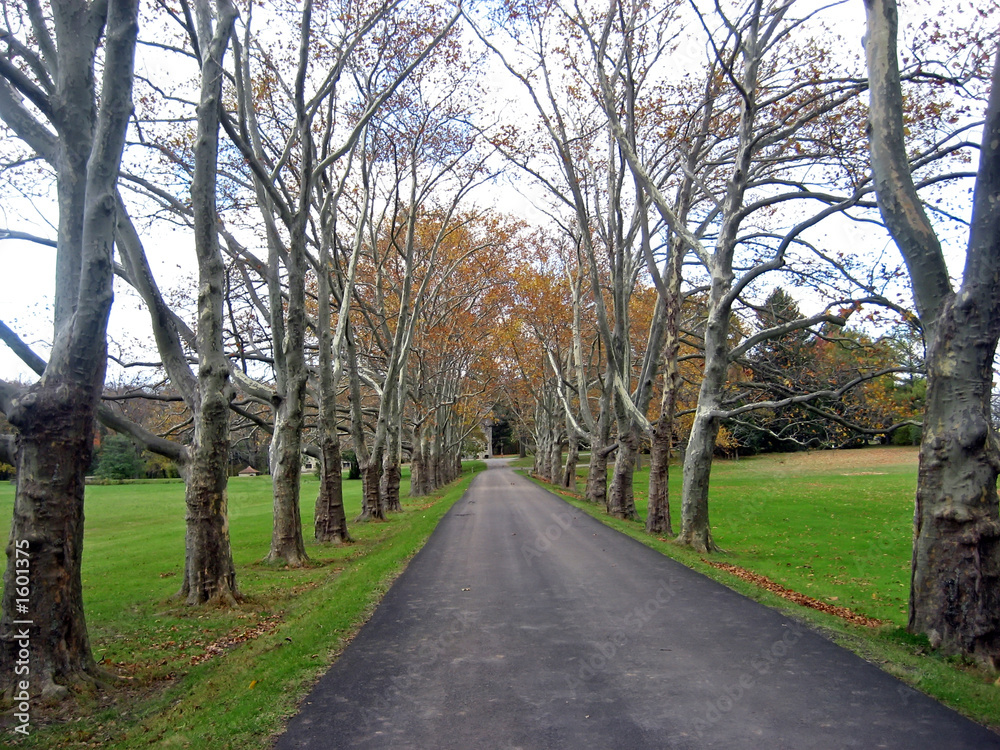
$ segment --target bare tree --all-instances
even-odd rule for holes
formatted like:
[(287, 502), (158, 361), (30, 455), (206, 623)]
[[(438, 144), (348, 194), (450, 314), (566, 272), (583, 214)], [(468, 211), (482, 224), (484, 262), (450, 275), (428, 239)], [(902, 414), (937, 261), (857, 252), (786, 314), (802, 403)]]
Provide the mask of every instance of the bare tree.
[[(685, 219), (677, 205), (690, 207), (691, 200), (674, 201), (665, 197), (662, 165), (644, 158), (631, 136), (612, 87), (622, 66), (622, 56), (612, 55), (616, 13), (608, 14), (601, 36), (591, 36), (604, 108), (616, 139), (634, 175), (670, 231), (704, 268), (707, 291), (707, 317), (703, 327), (704, 367), (698, 403), (685, 457), (680, 542), (704, 552), (714, 549), (708, 512), (709, 475), (720, 423), (728, 414), (723, 394), (729, 368), (751, 342), (744, 341), (734, 348), (732, 323), (734, 310), (765, 274), (784, 268), (793, 261), (792, 248), (811, 247), (802, 237), (831, 215), (843, 213), (860, 204), (870, 187), (853, 173), (852, 161), (841, 152), (839, 141), (824, 135), (845, 122), (865, 84), (864, 79), (822, 68), (826, 55), (809, 41), (800, 46), (794, 33), (815, 16), (794, 17), (788, 2), (749, 2), (729, 11), (717, 5), (712, 14), (694, 9), (693, 23), (706, 31), (710, 55), (704, 78), (704, 102), (694, 109), (699, 129), (673, 146), (682, 155), (680, 173), (705, 207)], [(826, 311), (788, 324), (793, 329), (826, 323), (843, 324), (843, 319)], [(795, 55), (810, 69), (810, 77), (790, 77), (781, 61)], [(804, 178), (804, 164), (831, 164), (822, 184)], [(694, 163), (687, 160), (692, 134), (705, 148)], [(763, 338), (782, 334), (786, 327), (758, 333)], [(812, 146), (806, 151), (791, 142), (807, 138)], [(839, 181), (843, 194), (837, 195), (829, 180)]]
[(192, 430), (188, 445), (162, 439), (121, 418), (110, 426), (176, 462), (185, 482), (186, 523), (185, 574), (178, 595), (191, 605), (212, 602), (235, 604), (239, 597), (228, 529), (228, 494), (230, 408), (234, 393), (224, 342), (224, 317), (226, 308), (227, 274), (220, 247), (217, 189), (219, 170), (218, 151), (224, 59), (233, 31), (237, 12), (230, 3), (220, 0), (213, 5), (182, 3), (178, 20), (191, 51), (178, 51), (198, 64), (196, 112), (192, 153), (184, 168), (190, 176), (190, 200), (173, 196), (164, 188), (133, 174), (126, 175), (126, 184), (165, 205), (176, 221), (191, 228), (198, 269), (197, 326), (193, 331), (171, 307), (156, 282), (140, 232), (123, 197), (118, 196), (118, 240), (123, 262), (115, 271), (140, 295), (149, 311), (153, 334), (163, 367), (174, 389), (190, 411)]
[(35, 152), (56, 168), (59, 215), (53, 349), (39, 382), (21, 394), (6, 386), (0, 389), (0, 404), (17, 431), (17, 485), (0, 622), (0, 687), (8, 691), (14, 683), (19, 640), (26, 631), (31, 643), (33, 694), (50, 698), (65, 695), (70, 687), (103, 679), (91, 652), (84, 615), (80, 569), (83, 543), (84, 476), (90, 463), (94, 417), (105, 374), (107, 321), (112, 301), (115, 189), (132, 102), (133, 60), (138, 31), (137, 4), (134, 0), (110, 0), (106, 3), (54, 2), (47, 10), (36, 0), (29, 0), (23, 6), (5, 7), (5, 19), (21, 15), (36, 47), (4, 30), (5, 53), (0, 59), (0, 117)]
[[(444, 289), (453, 272), (483, 247), (485, 241), (462, 232), (474, 217), (461, 213), (460, 207), (474, 187), (486, 179), (485, 162), (487, 157), (478, 134), (466, 125), (469, 101), (461, 92), (469, 80), (467, 68), (430, 61), (428, 66), (412, 77), (372, 123), (366, 149), (379, 174), (368, 187), (384, 191), (369, 202), (366, 257), (367, 283), (356, 290), (353, 354), (349, 355), (352, 402), (352, 434), (364, 484), (363, 518), (382, 518), (386, 510), (400, 510), (399, 488), (403, 415), (409, 391), (409, 359), (418, 335), (424, 306)], [(377, 415), (370, 441), (366, 440), (360, 401), (361, 380), (366, 376), (356, 343), (360, 338), (368, 345), (360, 353), (377, 366), (377, 376), (366, 378), (377, 385)], [(468, 246), (456, 248), (455, 237), (473, 238)]]
[(903, 118), (903, 100), (897, 51), (897, 10), (895, 0), (865, 0), (867, 19), (866, 51), (870, 81), (870, 122), (872, 166), (880, 211), (907, 264), (916, 306), (927, 342), (927, 393), (917, 492), (908, 628), (913, 632), (927, 635), (933, 646), (996, 664), (1000, 651), (1000, 523), (996, 482), (1000, 465), (996, 431), (991, 424), (990, 403), (994, 358), (1000, 333), (1000, 189), (1000, 52), (995, 57), (980, 147), (980, 160), (972, 201), (972, 215), (961, 285), (956, 289), (952, 284), (939, 239), (924, 209), (912, 177)]
[[(312, 2), (304, 3), (298, 22), (298, 55), (291, 68), (294, 79), (289, 85), (282, 81), (282, 62), (274, 60), (261, 43), (248, 36), (241, 49), (236, 81), (240, 108), (238, 122), (228, 122), (226, 131), (250, 164), (268, 245), (266, 272), (268, 292), (267, 312), (271, 324), (275, 381), (272, 398), (275, 417), (270, 467), (274, 478), (274, 523), (269, 561), (301, 566), (306, 560), (299, 509), (299, 483), (308, 372), (305, 351), (307, 317), (305, 301), (306, 277), (310, 262), (309, 245), (322, 247), (332, 239), (322, 228), (330, 219), (316, 214), (330, 211), (326, 191), (340, 181), (331, 172), (352, 152), (371, 120), (449, 32), (457, 15), (416, 35), (409, 45), (393, 31), (406, 7), (399, 1), (378, 5), (337, 34), (328, 47), (336, 52), (318, 81), (314, 81), (313, 41), (325, 31), (313, 28)], [(277, 80), (275, 96), (288, 95), (295, 125), (289, 129), (278, 111), (267, 117), (258, 112), (251, 55), (256, 50), (261, 86)], [(340, 84), (347, 71), (354, 72), (357, 112), (335, 110), (345, 95)], [(327, 405), (324, 430), (330, 431), (329, 403), (335, 396), (336, 383), (332, 371), (320, 379), (320, 387), (333, 389), (320, 395)], [(363, 45), (385, 45), (369, 67), (354, 60)], [(323, 472), (340, 472), (340, 465), (332, 466), (329, 438)], [(311, 264), (318, 274), (328, 274), (334, 270), (314, 259)], [(337, 479), (329, 476), (320, 489), (328, 495)], [(310, 222), (318, 222), (320, 236), (309, 236)], [(338, 353), (340, 344), (330, 339), (330, 354)], [(338, 133), (341, 118), (351, 122), (347, 129)]]
[(225, 271), (219, 244), (216, 204), (217, 167), (223, 75), (223, 57), (228, 47), (237, 12), (228, 0), (216, 0), (214, 19), (209, 6), (200, 2), (196, 7), (197, 34), (191, 40), (196, 44), (201, 67), (201, 81), (191, 194), (195, 248), (199, 270), (198, 321), (196, 348), (199, 357), (194, 439), (188, 450), (190, 460), (185, 465), (187, 521), (185, 575), (180, 594), (190, 603), (213, 601), (234, 603), (238, 595), (228, 533), (227, 489), (229, 456), (229, 407), (232, 394), (229, 365), (223, 346)]
[[(319, 361), (317, 369), (318, 445), (322, 461), (319, 492), (316, 500), (314, 518), (314, 534), (317, 542), (350, 542), (342, 491), (342, 463), (337, 412), (337, 394), (344, 368), (343, 349), (357, 272), (357, 265), (363, 242), (363, 221), (356, 221), (348, 263), (344, 265), (338, 252), (341, 242), (338, 232), (339, 203), (348, 183), (349, 167), (335, 190), (326, 184), (327, 194), (320, 211), (321, 236), (318, 258), (315, 264), (317, 301), (317, 331)], [(365, 215), (370, 191), (363, 188), (359, 215)], [(339, 300), (336, 328), (331, 327), (335, 289)], [(361, 164), (363, 182), (367, 180), (367, 165)], [(329, 145), (324, 143), (323, 159)]]

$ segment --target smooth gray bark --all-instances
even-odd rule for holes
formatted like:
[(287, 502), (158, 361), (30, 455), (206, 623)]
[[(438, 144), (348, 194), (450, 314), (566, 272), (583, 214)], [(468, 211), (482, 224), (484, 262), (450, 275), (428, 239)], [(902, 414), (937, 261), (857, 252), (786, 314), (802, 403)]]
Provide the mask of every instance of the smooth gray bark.
[(185, 570), (180, 595), (190, 604), (213, 602), (234, 604), (239, 598), (228, 530), (229, 405), (232, 395), (228, 362), (223, 348), (225, 271), (219, 244), (216, 204), (219, 116), (221, 104), (223, 73), (222, 60), (228, 46), (237, 12), (227, 0), (217, 0), (214, 32), (207, 6), (198, 7), (200, 31), (209, 35), (198, 40), (201, 53), (201, 85), (191, 197), (194, 216), (194, 238), (199, 270), (197, 349), (199, 357), (198, 376), (198, 401), (194, 416), (194, 438), (189, 448), (190, 460), (183, 469), (186, 486), (186, 543)]
[(410, 497), (420, 497), (426, 495), (429, 491), (427, 478), (426, 457), (427, 449), (424, 425), (424, 418), (414, 422), (412, 433), (412, 449), (410, 462), (411, 472)]
[(576, 487), (576, 478), (577, 466), (579, 459), (579, 439), (576, 434), (572, 429), (568, 429), (568, 437), (567, 442), (568, 448), (565, 463), (563, 467), (561, 485), (566, 488), (575, 491)]
[(363, 483), (362, 508), (358, 520), (385, 520), (385, 508), (379, 492), (380, 457), (370, 451), (366, 442), (361, 385), (361, 375), (354, 335), (348, 327), (345, 343), (349, 383), (351, 414), (351, 436)]

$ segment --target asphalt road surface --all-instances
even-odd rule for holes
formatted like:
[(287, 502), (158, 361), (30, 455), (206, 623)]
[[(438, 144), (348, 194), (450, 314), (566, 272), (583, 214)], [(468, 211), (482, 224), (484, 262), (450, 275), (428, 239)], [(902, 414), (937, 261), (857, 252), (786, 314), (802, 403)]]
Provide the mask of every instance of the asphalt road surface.
[(805, 627), (694, 572), (590, 518), (506, 468), (494, 467), (477, 477), (467, 494), (454, 506), (342, 656), (316, 686), (277, 743), (277, 748), (416, 748), (420, 750), (660, 748), (866, 748), (935, 749), (1000, 748), (1000, 737), (914, 690)]

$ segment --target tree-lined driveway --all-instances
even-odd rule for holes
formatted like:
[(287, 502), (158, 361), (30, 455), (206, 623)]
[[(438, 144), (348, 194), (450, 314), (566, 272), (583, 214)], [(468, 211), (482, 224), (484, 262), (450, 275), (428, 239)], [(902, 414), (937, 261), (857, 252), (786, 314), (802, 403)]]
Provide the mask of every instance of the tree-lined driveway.
[(479, 475), (386, 596), (373, 617), (311, 693), (276, 748), (410, 748), (429, 749), (535, 748), (906, 748), (1000, 748), (1000, 737), (958, 715), (806, 628), (612, 530), (504, 467), (495, 467)]

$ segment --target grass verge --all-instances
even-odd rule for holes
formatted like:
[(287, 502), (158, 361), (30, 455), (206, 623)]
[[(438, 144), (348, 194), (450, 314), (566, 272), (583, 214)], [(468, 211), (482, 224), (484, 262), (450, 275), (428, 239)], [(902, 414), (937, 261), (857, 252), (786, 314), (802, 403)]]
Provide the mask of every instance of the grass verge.
[[(168, 747), (267, 748), (317, 678), (326, 671), (451, 505), (459, 499), (482, 464), (471, 464), (461, 479), (430, 497), (403, 500), (404, 512), (383, 523), (349, 524), (355, 543), (337, 547), (306, 542), (311, 565), (291, 571), (261, 563), (269, 548), (271, 516), (270, 477), (238, 478), (229, 482), (231, 534), (240, 590), (247, 599), (236, 609), (190, 608), (170, 599), (179, 586), (184, 554), (183, 486), (172, 484), (88, 486), (83, 577), (88, 624), (95, 656), (106, 669), (124, 679), (108, 690), (82, 696), (53, 709), (33, 708), (31, 733), (26, 739), (12, 735), (9, 710), (0, 729), (5, 746), (24, 748), (111, 748)], [(311, 537), (316, 479), (303, 478), (303, 521), (306, 537)], [(348, 521), (360, 512), (360, 482), (344, 482)], [(0, 512), (9, 524), (14, 488), (0, 487)]]
[[(913, 498), (916, 485), (916, 448), (873, 448), (862, 450), (761, 456), (733, 461), (717, 461), (713, 467), (710, 503), (715, 541), (725, 552), (706, 557), (646, 533), (642, 522), (615, 519), (583, 498), (586, 467), (581, 467), (574, 492), (540, 484), (612, 527), (747, 596), (823, 631), (827, 636), (905, 682), (995, 730), (1000, 730), (1000, 682), (995, 674), (960, 658), (946, 657), (930, 649), (925, 638), (912, 636), (905, 631), (912, 531)], [(849, 624), (843, 618), (795, 604), (708, 563), (734, 564), (809, 597), (887, 623), (875, 628)], [(635, 474), (635, 498), (639, 514), (646, 517), (648, 468)], [(670, 484), (674, 530), (679, 529), (680, 468), (673, 469)]]

